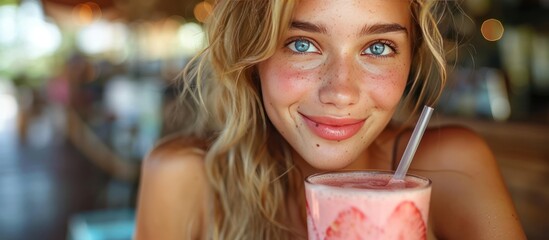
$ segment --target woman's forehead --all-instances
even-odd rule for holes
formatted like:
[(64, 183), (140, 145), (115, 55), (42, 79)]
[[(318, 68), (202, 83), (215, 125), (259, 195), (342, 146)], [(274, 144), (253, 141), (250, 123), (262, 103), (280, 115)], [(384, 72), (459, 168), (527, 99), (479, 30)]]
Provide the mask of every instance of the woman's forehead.
[(352, 26), (361, 28), (365, 25), (395, 23), (409, 28), (411, 20), (410, 5), (409, 0), (301, 0), (295, 7), (292, 21), (297, 22), (309, 22), (319, 26), (323, 26), (326, 29), (343, 27), (342, 24), (346, 26)]

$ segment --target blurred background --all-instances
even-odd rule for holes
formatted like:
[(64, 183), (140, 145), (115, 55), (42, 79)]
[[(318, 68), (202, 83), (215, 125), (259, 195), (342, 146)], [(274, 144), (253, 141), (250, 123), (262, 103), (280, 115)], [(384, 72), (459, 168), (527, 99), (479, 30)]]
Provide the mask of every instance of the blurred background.
[[(0, 240), (50, 239), (130, 239), (134, 227), (135, 205), (141, 160), (158, 138), (171, 131), (168, 110), (176, 94), (171, 84), (190, 56), (204, 46), (202, 23), (211, 12), (215, 0), (0, 0)], [(549, 239), (549, 43), (549, 0), (461, 0), (462, 10), (451, 8), (452, 19), (445, 24), (443, 29), (456, 30), (457, 34), (447, 33), (450, 47), (457, 41), (460, 46), (452, 51), (453, 62), (449, 86), (433, 118), (433, 124), (459, 123), (474, 129), (485, 137), (495, 153), (529, 239)]]

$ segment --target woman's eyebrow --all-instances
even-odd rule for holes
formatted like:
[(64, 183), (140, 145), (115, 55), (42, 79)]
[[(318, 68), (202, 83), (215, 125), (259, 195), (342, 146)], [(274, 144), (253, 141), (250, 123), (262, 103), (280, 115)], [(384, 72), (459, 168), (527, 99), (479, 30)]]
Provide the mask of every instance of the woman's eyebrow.
[[(359, 36), (370, 34), (380, 34), (394, 32), (402, 32), (408, 35), (408, 29), (400, 24), (394, 23), (388, 24), (381, 24), (365, 25), (361, 30), (358, 35)], [(289, 29), (297, 29), (308, 32), (327, 34), (327, 29), (324, 25), (301, 21), (292, 21)]]
[(314, 24), (309, 22), (296, 21), (292, 21), (290, 27), (290, 29), (297, 29), (309, 32), (320, 33), (327, 34), (327, 29), (325, 26), (321, 25)]
[(390, 23), (392, 24), (383, 24), (365, 25), (361, 30), (359, 34), (359, 36), (361, 36), (369, 34), (380, 34), (394, 32), (402, 32), (406, 34), (404, 35), (408, 35), (408, 29), (405, 27), (399, 24), (395, 23)]

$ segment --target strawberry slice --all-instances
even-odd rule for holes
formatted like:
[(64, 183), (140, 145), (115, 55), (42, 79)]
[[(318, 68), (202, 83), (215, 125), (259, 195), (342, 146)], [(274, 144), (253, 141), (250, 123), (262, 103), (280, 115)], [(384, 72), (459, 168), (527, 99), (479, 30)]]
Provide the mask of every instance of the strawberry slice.
[(354, 207), (350, 208), (339, 213), (338, 217), (334, 220), (330, 226), (326, 231), (326, 236), (325, 240), (352, 240), (371, 239), (375, 239), (382, 231), (377, 227), (368, 222), (367, 216), (361, 211)]
[(413, 202), (409, 201), (404, 201), (397, 206), (394, 211), (389, 218), (386, 227), (389, 229), (386, 233), (385, 239), (390, 240), (427, 240), (427, 228), (419, 210)]

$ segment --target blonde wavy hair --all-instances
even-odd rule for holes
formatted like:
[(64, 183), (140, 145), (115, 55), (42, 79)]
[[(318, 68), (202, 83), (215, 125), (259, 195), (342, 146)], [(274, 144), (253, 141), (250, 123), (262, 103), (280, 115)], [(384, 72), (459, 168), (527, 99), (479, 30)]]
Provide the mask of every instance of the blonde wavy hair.
[[(208, 43), (206, 48), (188, 63), (182, 74), (181, 108), (177, 111), (184, 117), (183, 130), (186, 135), (206, 140), (209, 146), (205, 159), (206, 170), (213, 192), (206, 239), (287, 239), (306, 238), (284, 222), (289, 216), (286, 206), (286, 196), (297, 191), (295, 184), (303, 177), (294, 166), (290, 152), (290, 147), (271, 124), (264, 111), (259, 82), (255, 66), (271, 56), (280, 43), (281, 38), (289, 27), (297, 0), (222, 0), (217, 2), (214, 11), (207, 24)], [(407, 91), (402, 101), (404, 106), (414, 111), (423, 104), (435, 104), (446, 82), (446, 63), (442, 36), (437, 27), (442, 12), (437, 0), (410, 0), (410, 7), (413, 20), (413, 46), (414, 58)]]

